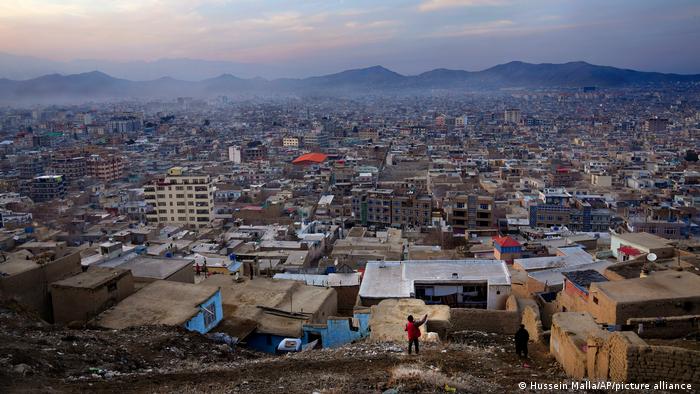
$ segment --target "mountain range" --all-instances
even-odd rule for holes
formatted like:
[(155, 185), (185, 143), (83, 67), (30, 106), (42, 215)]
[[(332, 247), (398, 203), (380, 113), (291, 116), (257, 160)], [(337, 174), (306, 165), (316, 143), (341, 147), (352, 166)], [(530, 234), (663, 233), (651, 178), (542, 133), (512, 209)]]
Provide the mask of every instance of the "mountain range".
[(170, 98), (179, 96), (208, 97), (227, 95), (235, 97), (291, 95), (309, 95), (414, 94), (439, 90), (494, 90), (510, 88), (576, 88), (586, 86), (606, 87), (606, 88), (700, 82), (700, 74), (687, 75), (646, 72), (595, 65), (584, 62), (572, 62), (560, 64), (533, 64), (515, 61), (475, 72), (459, 70), (437, 69), (410, 76), (397, 73), (380, 66), (349, 70), (327, 75), (296, 79), (286, 78), (269, 80), (261, 78), (246, 79), (227, 74), (194, 82), (165, 77), (144, 81), (134, 81), (116, 78), (99, 71), (68, 75), (52, 74), (26, 80), (0, 79), (0, 102), (8, 104), (17, 103), (49, 103), (136, 98)]

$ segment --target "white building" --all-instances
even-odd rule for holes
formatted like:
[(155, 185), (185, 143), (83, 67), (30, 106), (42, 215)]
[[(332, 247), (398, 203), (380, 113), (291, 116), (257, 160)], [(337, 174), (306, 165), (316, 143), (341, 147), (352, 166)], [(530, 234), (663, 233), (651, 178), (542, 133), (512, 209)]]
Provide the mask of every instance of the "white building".
[(235, 164), (240, 164), (241, 162), (241, 150), (239, 146), (230, 146), (228, 149), (228, 153), (229, 161), (234, 163)]
[(462, 307), (492, 309), (504, 309), (506, 301), (511, 293), (511, 278), (505, 262), (501, 260), (419, 260), (372, 262), (367, 263), (359, 294), (363, 306), (374, 305), (385, 299), (412, 298), (422, 299), (428, 304), (445, 304), (454, 307)]
[(182, 167), (172, 167), (164, 178), (156, 179), (144, 187), (145, 201), (154, 209), (146, 215), (150, 223), (170, 223), (195, 228), (207, 227), (213, 218), (214, 196), (213, 184), (209, 175), (194, 172)]
[(286, 147), (294, 147), (298, 148), (300, 145), (300, 141), (298, 137), (284, 137), (283, 140), (283, 146)]
[(510, 123), (519, 124), (521, 121), (521, 111), (518, 109), (506, 109), (504, 115), (504, 119), (505, 123)]

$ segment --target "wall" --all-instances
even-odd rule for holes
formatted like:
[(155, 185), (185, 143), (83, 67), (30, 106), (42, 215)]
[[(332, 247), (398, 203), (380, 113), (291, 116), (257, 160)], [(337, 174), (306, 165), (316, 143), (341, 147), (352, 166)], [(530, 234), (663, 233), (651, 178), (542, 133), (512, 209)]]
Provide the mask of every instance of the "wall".
[(337, 293), (337, 303), (338, 313), (342, 316), (350, 316), (353, 314), (353, 310), (358, 298), (359, 289), (359, 285), (355, 286), (340, 286), (334, 287)]
[[(304, 325), (303, 330), (304, 334), (303, 339), (303, 343), (305, 344), (310, 342), (309, 338), (310, 334), (317, 334), (321, 336), (321, 344), (323, 348), (329, 348), (341, 346), (369, 336), (369, 323), (370, 315), (368, 311), (355, 313), (353, 318), (330, 317), (324, 325)], [(356, 324), (352, 330), (350, 321), (354, 318)]]
[(515, 311), (489, 310), (479, 309), (457, 308), (450, 309), (450, 332), (466, 330), (472, 330), (489, 332), (507, 334), (514, 334), (519, 327), (520, 321), (519, 313)]
[(194, 278), (194, 271), (193, 264), (188, 264), (186, 266), (169, 276), (166, 280), (170, 281), (186, 283), (195, 283)]
[[(633, 326), (638, 335), (642, 338), (680, 338), (696, 332), (700, 331), (700, 315), (688, 315), (686, 316), (677, 316), (662, 318), (636, 318), (628, 319), (626, 323)], [(638, 328), (641, 324), (641, 330)]]
[(525, 327), (529, 334), (530, 340), (536, 342), (542, 342), (543, 338), (543, 329), (538, 306), (536, 305), (526, 305), (523, 309), (521, 315), (521, 322)]
[(52, 303), (49, 291), (49, 284), (69, 277), (80, 273), (82, 270), (80, 263), (80, 252), (75, 252), (47, 264), (41, 266), (39, 265), (34, 269), (10, 276), (0, 278), (0, 298), (13, 299), (24, 306), (37, 312), (41, 318), (52, 323), (53, 319)]
[(217, 292), (199, 307), (205, 307), (210, 310), (214, 309), (215, 313), (216, 319), (208, 325), (205, 324), (204, 317), (204, 313), (202, 310), (185, 324), (185, 328), (192, 331), (196, 331), (203, 334), (208, 332), (219, 324), (223, 317), (223, 312), (221, 295), (221, 291), (217, 289)]
[(511, 285), (488, 285), (487, 304), (487, 308), (490, 310), (501, 310), (505, 309), (506, 300), (507, 300), (511, 293)]
[[(53, 306), (54, 322), (62, 324), (69, 323), (74, 321), (81, 322), (86, 322), (105, 310), (115, 305), (120, 301), (134, 293), (134, 282), (130, 270), (123, 275), (119, 276), (109, 281), (94, 289), (86, 288), (56, 286), (52, 285), (50, 290)], [(116, 291), (108, 292), (108, 286), (113, 283), (116, 283)]]
[(587, 370), (587, 354), (588, 350), (587, 343), (590, 343), (591, 338), (600, 338), (605, 339), (609, 333), (600, 329), (589, 313), (567, 312), (561, 312), (555, 314), (552, 318), (552, 322), (550, 338), (550, 352), (562, 366), (567, 375), (579, 379), (583, 379), (588, 375)]
[(605, 380), (623, 382), (642, 382), (655, 383), (661, 381), (672, 383), (690, 383), (694, 385), (700, 384), (700, 351), (664, 346), (650, 346), (632, 332), (616, 332), (606, 340), (589, 340), (588, 347), (588, 358), (587, 362), (590, 380)]
[(265, 334), (253, 333), (246, 338), (246, 343), (249, 348), (260, 351), (268, 353), (276, 353), (277, 347), (281, 341), (285, 339), (285, 337), (276, 335), (269, 334)]

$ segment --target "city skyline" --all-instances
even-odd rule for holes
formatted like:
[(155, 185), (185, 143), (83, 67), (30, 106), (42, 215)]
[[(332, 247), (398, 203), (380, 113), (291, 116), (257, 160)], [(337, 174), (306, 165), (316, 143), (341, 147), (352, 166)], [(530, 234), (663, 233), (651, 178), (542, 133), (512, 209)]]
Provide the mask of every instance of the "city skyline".
[(440, 0), (375, 2), (258, 2), (239, 0), (166, 1), (162, 0), (108, 2), (77, 0), (63, 1), (34, 0), (20, 4), (0, 4), (0, 35), (9, 38), (0, 43), (0, 53), (74, 63), (82, 58), (82, 64), (151, 62), (161, 59), (196, 59), (235, 63), (264, 77), (301, 77), (378, 64), (403, 74), (414, 74), (436, 68), (478, 70), (513, 60), (537, 63), (579, 61), (640, 70), (691, 74), (700, 72), (700, 54), (692, 46), (700, 37), (700, 5), (691, 1), (668, 3), (654, 0), (616, 3), (542, 0), (527, 3), (505, 0)]

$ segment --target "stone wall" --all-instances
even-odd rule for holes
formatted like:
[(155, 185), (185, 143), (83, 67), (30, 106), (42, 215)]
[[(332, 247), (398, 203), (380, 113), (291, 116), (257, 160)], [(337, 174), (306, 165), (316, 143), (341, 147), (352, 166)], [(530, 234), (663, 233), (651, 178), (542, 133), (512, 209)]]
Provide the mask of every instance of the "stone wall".
[(695, 385), (700, 384), (700, 351), (664, 346), (651, 346), (647, 344), (633, 332), (616, 332), (605, 340), (589, 338), (587, 356), (588, 377), (593, 380), (628, 382), (644, 382), (651, 383), (661, 381), (672, 383), (691, 383)]
[(689, 334), (700, 331), (700, 315), (689, 315), (685, 316), (678, 316), (663, 318), (632, 318), (627, 320), (627, 324), (633, 326), (638, 335), (642, 338), (677, 338), (684, 337)]
[(506, 334), (511, 335), (515, 333), (519, 327), (520, 321), (520, 317), (518, 311), (507, 311), (463, 308), (452, 308), (450, 316), (450, 331), (454, 332), (457, 331), (470, 330)]

